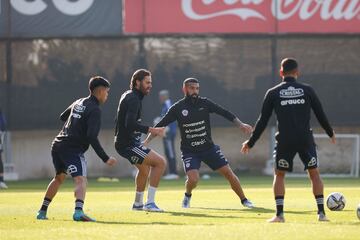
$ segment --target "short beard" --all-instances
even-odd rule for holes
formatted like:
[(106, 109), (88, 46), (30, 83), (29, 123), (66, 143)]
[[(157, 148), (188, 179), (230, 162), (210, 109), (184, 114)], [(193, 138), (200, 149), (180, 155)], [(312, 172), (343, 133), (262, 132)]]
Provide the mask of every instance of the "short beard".
[(145, 88), (141, 86), (140, 87), (140, 91), (144, 94), (142, 95), (147, 95), (150, 93), (146, 91), (146, 88)]
[(197, 99), (199, 95), (197, 94), (191, 94), (193, 95), (187, 94), (187, 97), (189, 97), (193, 99)]

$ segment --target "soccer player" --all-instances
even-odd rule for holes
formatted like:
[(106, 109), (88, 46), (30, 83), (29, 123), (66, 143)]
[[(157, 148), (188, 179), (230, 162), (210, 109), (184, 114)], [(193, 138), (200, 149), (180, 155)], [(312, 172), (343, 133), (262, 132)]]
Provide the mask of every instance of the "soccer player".
[[(133, 210), (143, 210), (157, 212), (164, 211), (155, 204), (155, 196), (158, 185), (166, 166), (165, 159), (155, 151), (141, 145), (141, 133), (145, 134), (150, 133), (163, 136), (165, 128), (154, 128), (142, 125), (141, 122), (142, 100), (144, 96), (149, 94), (152, 87), (152, 80), (150, 71), (143, 69), (137, 69), (132, 76), (130, 84), (130, 90), (123, 93), (120, 99), (117, 111), (115, 135), (115, 149), (121, 156), (125, 158), (138, 169), (135, 179), (136, 189), (135, 200), (132, 207)], [(149, 183), (147, 201), (144, 206), (143, 200), (146, 183), (149, 178)]]
[(284, 180), (286, 171), (291, 172), (293, 165), (293, 157), (298, 153), (309, 175), (312, 184), (312, 188), (316, 201), (318, 209), (318, 221), (328, 221), (325, 213), (324, 206), (323, 185), (318, 168), (318, 161), (316, 151), (316, 147), (310, 125), (310, 113), (312, 108), (319, 122), (330, 138), (332, 143), (336, 143), (335, 134), (329, 123), (318, 98), (313, 89), (308, 85), (296, 82), (299, 75), (298, 64), (296, 60), (291, 58), (284, 58), (281, 63), (280, 75), (282, 78), (282, 82), (276, 86), (268, 90), (264, 99), (261, 113), (256, 123), (255, 128), (249, 140), (244, 142), (241, 151), (242, 153), (247, 154), (254, 145), (266, 127), (273, 110), (274, 110), (277, 118), (278, 126), (278, 132), (275, 137), (277, 142), (275, 150), (275, 167), (273, 187), (276, 205), (276, 215), (267, 222), (285, 222), (283, 209), (284, 203), (285, 187)]
[[(239, 181), (238, 177), (234, 174), (227, 161), (220, 149), (220, 147), (214, 144), (211, 136), (210, 113), (215, 113), (222, 116), (232, 122), (244, 132), (249, 134), (252, 130), (251, 126), (241, 122), (236, 116), (227, 110), (213, 102), (207, 98), (199, 96), (199, 81), (194, 78), (186, 78), (183, 83), (183, 88), (184, 98), (175, 103), (155, 127), (161, 127), (166, 126), (177, 120), (181, 135), (181, 147), (183, 164), (187, 177), (185, 185), (186, 189), (182, 204), (182, 208), (189, 208), (193, 189), (196, 187), (199, 180), (199, 169), (202, 162), (206, 163), (212, 170), (217, 171), (228, 180), (233, 190), (238, 196), (245, 207), (253, 208), (253, 204), (246, 198)], [(154, 136), (151, 133), (143, 143), (147, 145)]]
[[(179, 178), (177, 170), (176, 157), (175, 146), (176, 128), (176, 124), (177, 123), (173, 122), (166, 128), (166, 133), (164, 137), (163, 138), (163, 144), (165, 152), (165, 154), (168, 164), (169, 168), (168, 174), (163, 177), (164, 180), (170, 180), (177, 179)], [(162, 106), (161, 111), (161, 113), (159, 119), (165, 115), (169, 109), (171, 107), (172, 103), (169, 96), (169, 91), (167, 90), (161, 90), (159, 93), (159, 99)]]
[(107, 165), (112, 166), (116, 163), (116, 159), (107, 155), (100, 144), (98, 138), (101, 122), (101, 111), (98, 105), (106, 103), (108, 95), (110, 84), (104, 77), (96, 76), (91, 78), (88, 85), (90, 93), (88, 97), (79, 99), (74, 102), (60, 115), (60, 119), (65, 122), (64, 126), (60, 132), (55, 138), (52, 144), (51, 152), (54, 166), (56, 171), (56, 175), (49, 184), (40, 210), (39, 210), (36, 218), (42, 220), (47, 219), (47, 210), (50, 203), (57, 193), (59, 188), (64, 181), (67, 173), (71, 175), (73, 179), (75, 187), (75, 210), (73, 217), (73, 221), (94, 221), (96, 220), (86, 215), (83, 211), (83, 207), (85, 198), (87, 181), (86, 175), (87, 171), (87, 163), (83, 155), (91, 145), (97, 154)]

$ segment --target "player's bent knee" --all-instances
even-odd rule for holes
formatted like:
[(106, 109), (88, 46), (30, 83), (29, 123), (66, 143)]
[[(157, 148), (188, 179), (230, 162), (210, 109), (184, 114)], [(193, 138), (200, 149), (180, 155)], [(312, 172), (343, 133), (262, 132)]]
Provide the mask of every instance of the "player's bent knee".
[(194, 178), (188, 177), (187, 182), (192, 185), (195, 185), (196, 186), (198, 182), (199, 179), (198, 178)]
[(157, 166), (162, 169), (165, 169), (167, 165), (165, 158), (163, 158), (163, 157), (159, 155), (157, 161)]
[(220, 172), (226, 179), (230, 179), (237, 178), (237, 177), (233, 172), (228, 166), (224, 166), (226, 167), (223, 167), (223, 170), (222, 168)]
[(198, 183), (199, 179), (199, 175), (197, 174), (188, 174), (187, 177), (188, 184), (189, 183), (193, 185), (196, 185)]
[(144, 160), (144, 163), (153, 167), (157, 167), (163, 169), (165, 169), (166, 165), (166, 161), (164, 157), (163, 157), (155, 151), (151, 150)]
[(55, 181), (59, 184), (62, 184), (65, 180), (65, 178), (66, 176), (62, 174), (61, 175), (57, 175), (54, 177)]
[(164, 169), (167, 167), (167, 162), (163, 157), (162, 159), (162, 165)]

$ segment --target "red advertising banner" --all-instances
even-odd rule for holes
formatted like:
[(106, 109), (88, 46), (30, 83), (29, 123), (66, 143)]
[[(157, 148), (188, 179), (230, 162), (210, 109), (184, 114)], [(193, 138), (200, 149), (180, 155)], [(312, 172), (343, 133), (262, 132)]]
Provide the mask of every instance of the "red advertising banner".
[(127, 33), (360, 33), (360, 0), (124, 0), (124, 32)]

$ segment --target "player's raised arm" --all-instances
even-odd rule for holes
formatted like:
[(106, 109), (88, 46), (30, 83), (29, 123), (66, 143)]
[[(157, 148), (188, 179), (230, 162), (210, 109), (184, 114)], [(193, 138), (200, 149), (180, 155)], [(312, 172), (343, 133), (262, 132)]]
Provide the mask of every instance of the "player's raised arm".
[(238, 127), (245, 133), (247, 134), (251, 134), (253, 130), (252, 126), (248, 124), (244, 123), (241, 121), (240, 120), (240, 119), (236, 117), (233, 121), (234, 124)]
[(211, 100), (207, 98), (206, 97), (206, 101), (209, 108), (209, 112), (211, 113), (215, 113), (219, 115), (232, 122), (233, 122), (236, 117), (233, 113), (221, 106), (215, 103)]
[(209, 108), (210, 113), (215, 113), (219, 115), (232, 122), (244, 132), (244, 133), (249, 134), (252, 132), (252, 127), (249, 125), (244, 123), (237, 117), (231, 112), (223, 107), (215, 103), (209, 99), (207, 99), (207, 101)]

